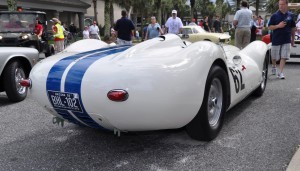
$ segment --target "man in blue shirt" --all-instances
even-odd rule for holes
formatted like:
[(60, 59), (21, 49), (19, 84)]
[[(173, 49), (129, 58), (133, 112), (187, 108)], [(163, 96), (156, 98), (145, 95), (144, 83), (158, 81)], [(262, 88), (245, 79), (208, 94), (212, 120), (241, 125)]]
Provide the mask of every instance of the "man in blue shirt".
[(157, 37), (161, 34), (163, 34), (163, 33), (160, 26), (156, 21), (156, 19), (153, 15), (151, 18), (151, 24), (149, 24), (147, 30), (145, 38), (145, 40), (151, 39)]
[(133, 23), (130, 19), (127, 18), (127, 12), (124, 10), (122, 10), (121, 15), (122, 13), (122, 18), (118, 20), (117, 21), (115, 26), (114, 29), (116, 33), (117, 37), (117, 43), (120, 45), (132, 45), (132, 37), (135, 36), (135, 27)]
[[(295, 30), (295, 21), (293, 20), (294, 16), (293, 13), (289, 12), (288, 9), (288, 0), (279, 0), (279, 10), (271, 16), (268, 29), (273, 31), (272, 34), (272, 45), (271, 49), (272, 65), (272, 74), (275, 75), (277, 74), (277, 77), (281, 79), (285, 79), (283, 72), (284, 67), (286, 62), (290, 57), (290, 52), (291, 46), (294, 46)], [(279, 72), (277, 73), (276, 61), (277, 61), (280, 60)]]

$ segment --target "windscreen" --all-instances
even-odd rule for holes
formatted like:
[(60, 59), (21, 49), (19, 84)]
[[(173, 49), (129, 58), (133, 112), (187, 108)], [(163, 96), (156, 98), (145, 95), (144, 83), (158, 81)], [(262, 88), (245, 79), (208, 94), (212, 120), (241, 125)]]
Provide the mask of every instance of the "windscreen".
[(0, 32), (5, 33), (19, 33), (34, 32), (36, 16), (35, 14), (13, 13), (0, 13)]

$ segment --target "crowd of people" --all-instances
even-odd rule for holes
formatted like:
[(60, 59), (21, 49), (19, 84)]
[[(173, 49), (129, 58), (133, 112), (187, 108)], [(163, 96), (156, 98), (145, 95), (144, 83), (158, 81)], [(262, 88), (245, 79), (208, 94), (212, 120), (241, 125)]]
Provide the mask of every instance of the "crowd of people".
[[(278, 11), (273, 14), (266, 23), (261, 16), (255, 16), (249, 8), (249, 4), (246, 0), (242, 0), (240, 8), (234, 15), (233, 24), (235, 32), (235, 46), (241, 49), (245, 47), (251, 42), (262, 38), (264, 30), (266, 26), (271, 34), (272, 33), (271, 39), (272, 41), (272, 64), (273, 66), (272, 73), (278, 75), (279, 78), (284, 79), (283, 69), (286, 61), (289, 59), (291, 46), (294, 46), (295, 34), (300, 36), (300, 13), (296, 22), (292, 19), (294, 14), (288, 11), (288, 0), (278, 0)], [(171, 15), (166, 21), (165, 25), (160, 25), (157, 21), (155, 16), (151, 16), (151, 23), (147, 23), (145, 27), (142, 30), (142, 41), (149, 40), (164, 34), (180, 34), (183, 30), (183, 22), (177, 15), (177, 10), (172, 10)], [(111, 37), (112, 41), (120, 45), (131, 45), (134, 38), (140, 41), (140, 32), (135, 27), (133, 21), (129, 19), (125, 10), (121, 12), (122, 17), (116, 21), (115, 25), (111, 29)], [(220, 16), (215, 16), (211, 26), (209, 23), (209, 17), (205, 16), (203, 20), (197, 21), (196, 19), (192, 19), (188, 25), (198, 25), (208, 32), (223, 33), (222, 25), (220, 20)], [(63, 50), (64, 31), (65, 29), (57, 18), (52, 18), (55, 47), (56, 51), (59, 52)], [(84, 27), (82, 34), (84, 39), (96, 39), (101, 40), (98, 27), (95, 20), (92, 25)], [(74, 37), (77, 32), (76, 27), (72, 23), (68, 29), (68, 30)], [(277, 70), (276, 61), (280, 60), (279, 73)]]
[[(281, 79), (285, 79), (283, 72), (286, 61), (290, 58), (291, 47), (295, 47), (295, 42), (296, 24), (297, 22), (297, 26), (300, 26), (299, 22), (300, 20), (300, 14), (298, 15), (298, 19), (294, 22), (294, 14), (288, 10), (288, 0), (278, 0), (278, 11), (271, 15), (270, 19), (266, 24), (268, 29), (271, 34), (270, 38), (272, 43), (271, 49), (272, 67), (272, 74)], [(252, 15), (252, 11), (249, 8), (248, 2), (243, 0), (241, 3), (241, 8), (236, 13), (234, 17), (233, 25), (235, 26), (235, 46), (236, 46), (242, 49), (257, 38), (261, 39), (263, 28), (264, 30), (265, 23), (262, 17), (260, 16), (257, 17)], [(280, 61), (279, 70), (277, 68), (276, 61)]]

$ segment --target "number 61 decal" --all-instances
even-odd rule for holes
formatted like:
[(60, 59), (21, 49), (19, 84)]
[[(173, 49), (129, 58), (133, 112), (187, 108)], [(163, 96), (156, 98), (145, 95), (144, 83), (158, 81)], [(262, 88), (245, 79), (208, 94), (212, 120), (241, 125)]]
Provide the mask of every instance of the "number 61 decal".
[(238, 92), (242, 90), (245, 88), (245, 84), (243, 82), (243, 78), (241, 73), (240, 70), (231, 68), (229, 68), (230, 71), (232, 75), (235, 85), (235, 86), (236, 93), (240, 93)]

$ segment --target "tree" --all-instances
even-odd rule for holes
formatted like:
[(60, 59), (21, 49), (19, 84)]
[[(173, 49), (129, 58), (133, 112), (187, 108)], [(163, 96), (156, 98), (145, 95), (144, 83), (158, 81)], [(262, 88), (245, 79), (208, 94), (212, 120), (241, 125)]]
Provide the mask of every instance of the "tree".
[(256, 5), (255, 9), (256, 7), (256, 11), (255, 15), (258, 16), (259, 12), (259, 0), (256, 0)]
[(111, 0), (105, 0), (104, 16), (105, 21), (104, 30), (104, 40), (108, 40), (110, 36), (110, 29), (111, 25), (110, 18), (111, 10), (110, 12), (111, 6)]
[(114, 24), (114, 11), (113, 0), (111, 0), (110, 3), (110, 21), (112, 27)]
[(216, 0), (216, 15), (220, 16), (221, 20), (222, 19), (222, 15), (221, 17), (222, 14), (223, 2), (223, 0)]
[(236, 3), (236, 11), (240, 9), (241, 0), (237, 0)]
[(93, 0), (94, 12), (94, 22), (95, 20), (98, 24), (97, 15), (97, 0)]
[[(190, 0), (191, 12), (191, 20), (192, 18), (196, 18), (198, 17), (194, 15), (195, 9), (195, 0)], [(197, 14), (196, 13), (196, 15), (197, 15)]]
[[(268, 0), (266, 6), (266, 10), (267, 12), (272, 14), (273, 13), (277, 11), (278, 9), (278, 0)], [(299, 4), (299, 0), (289, 0), (290, 3), (296, 3), (298, 2)]]
[(8, 10), (11, 11), (16, 11), (17, 9), (17, 0), (7, 0)]
[(160, 23), (161, 23), (162, 19), (162, 0), (155, 0), (155, 6), (157, 10), (157, 22)]

